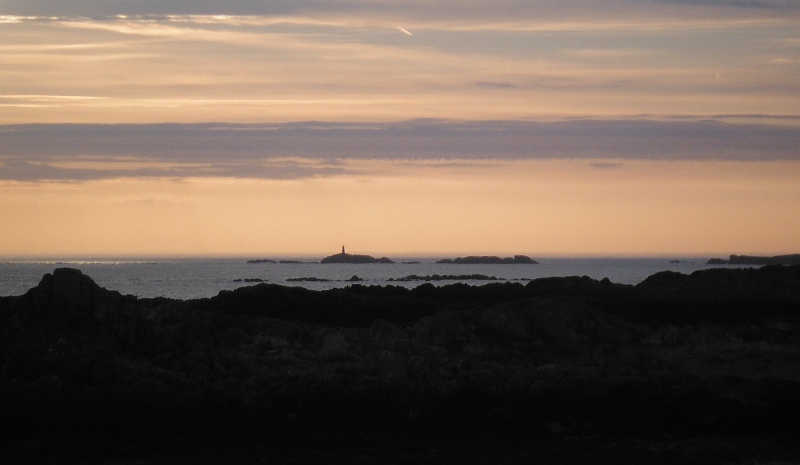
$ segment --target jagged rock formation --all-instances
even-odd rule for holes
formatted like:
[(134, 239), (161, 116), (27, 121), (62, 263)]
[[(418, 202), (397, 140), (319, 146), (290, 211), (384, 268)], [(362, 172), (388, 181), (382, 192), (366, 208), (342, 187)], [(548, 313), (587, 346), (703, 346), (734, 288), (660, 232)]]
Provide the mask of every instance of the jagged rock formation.
[(800, 456), (796, 440), (800, 424), (800, 267), (771, 266), (760, 269), (712, 269), (689, 274), (660, 272), (634, 287), (580, 277), (536, 279), (528, 283), (495, 283), (482, 286), (424, 284), (414, 289), (357, 285), (321, 292), (269, 284), (245, 287), (200, 300), (142, 299), (103, 289), (77, 270), (59, 269), (21, 297), (0, 297), (0, 403), (3, 407), (0, 456), (106, 460), (130, 458), (185, 457), (188, 452), (238, 462), (281, 461), (382, 463), (401, 460), (420, 461), (434, 452), (446, 463), (548, 462), (669, 463), (684, 461), (791, 461)]
[(442, 264), (537, 264), (539, 263), (524, 255), (515, 255), (512, 257), (505, 257), (503, 258), (495, 256), (476, 256), (458, 257), (454, 259), (445, 259), (439, 260), (435, 263)]

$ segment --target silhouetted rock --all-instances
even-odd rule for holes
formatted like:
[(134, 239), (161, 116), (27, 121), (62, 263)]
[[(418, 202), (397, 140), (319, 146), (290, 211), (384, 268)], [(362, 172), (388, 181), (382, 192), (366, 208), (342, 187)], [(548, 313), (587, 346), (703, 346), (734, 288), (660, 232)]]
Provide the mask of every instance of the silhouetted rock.
[(354, 285), (322, 292), (265, 283), (223, 292), (213, 298), (191, 300), (141, 299), (101, 288), (78, 270), (58, 269), (22, 296), (0, 297), (0, 424), (6, 433), (0, 437), (0, 456), (29, 461), (55, 456), (68, 461), (168, 460), (193, 454), (246, 463), (260, 462), (265, 453), (278, 461), (363, 462), (365, 454), (381, 454), (377, 462), (423, 461), (434, 450), (458, 463), (519, 462), (522, 448), (537, 461), (570, 463), (589, 461), (671, 463), (694, 457), (728, 461), (776, 462), (800, 455), (796, 439), (800, 431), (800, 267), (768, 266), (757, 269), (708, 269), (689, 274), (659, 272), (634, 287), (581, 277), (534, 279), (526, 285), (506, 282), (475, 286), (459, 283), (438, 287), (428, 283), (412, 288)]
[(756, 265), (760, 266), (767, 265), (785, 265), (789, 266), (794, 265), (800, 265), (800, 254), (796, 254), (772, 256), (758, 256), (736, 255), (731, 254), (729, 260), (717, 258), (712, 258), (707, 261), (707, 264), (718, 265), (726, 264), (737, 265)]
[(360, 282), (364, 281), (363, 279), (356, 275), (354, 275), (350, 277), (347, 281), (352, 282)]
[(377, 258), (367, 255), (350, 254), (344, 253), (339, 253), (323, 258), (320, 263), (326, 264), (329, 263), (346, 263), (355, 264), (378, 263), (390, 264), (395, 262), (386, 257)]
[(730, 264), (739, 265), (800, 265), (800, 254), (793, 254), (789, 255), (783, 255), (767, 257), (761, 256), (731, 255), (729, 261)]
[(248, 260), (247, 263), (251, 264), (270, 263), (276, 263), (276, 261), (275, 260), (267, 259), (254, 259), (252, 260)]
[(448, 280), (455, 281), (476, 280), (491, 281), (495, 281), (499, 279), (497, 277), (478, 274), (466, 275), (441, 275), (435, 274), (433, 275), (426, 275), (422, 276), (416, 275), (411, 275), (399, 278), (390, 278), (386, 281), (404, 282), (415, 281), (444, 281)]
[(537, 264), (539, 263), (524, 255), (515, 255), (512, 257), (507, 257), (503, 258), (495, 256), (476, 256), (458, 257), (454, 259), (443, 259), (435, 262), (439, 264)]

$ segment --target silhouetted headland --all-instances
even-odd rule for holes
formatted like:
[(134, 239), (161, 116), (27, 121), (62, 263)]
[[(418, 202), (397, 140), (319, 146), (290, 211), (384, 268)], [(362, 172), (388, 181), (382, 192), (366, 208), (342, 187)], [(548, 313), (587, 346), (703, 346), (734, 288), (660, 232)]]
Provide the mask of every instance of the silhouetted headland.
[(427, 283), (414, 288), (359, 285), (322, 291), (266, 283), (220, 292), (216, 297), (184, 301), (165, 298), (145, 299), (106, 290), (76, 269), (59, 268), (22, 296), (0, 297), (0, 458), (9, 463), (183, 463), (196, 458), (205, 463), (419, 463), (435, 457), (443, 463), (739, 463), (787, 463), (800, 455), (800, 266), (766, 266), (761, 268), (709, 269), (686, 275), (670, 271), (654, 274), (636, 286), (574, 276), (472, 286), (462, 283), (439, 286)]
[(725, 264), (738, 265), (754, 265), (758, 266), (769, 265), (800, 265), (800, 254), (796, 254), (772, 256), (758, 256), (736, 255), (732, 254), (728, 260), (726, 260), (719, 258), (712, 258), (707, 261), (707, 264), (714, 265), (721, 265)]
[(442, 264), (539, 264), (529, 257), (524, 255), (515, 255), (512, 257), (506, 257), (502, 258), (497, 256), (476, 256), (458, 257), (454, 259), (445, 259), (439, 260), (435, 263)]

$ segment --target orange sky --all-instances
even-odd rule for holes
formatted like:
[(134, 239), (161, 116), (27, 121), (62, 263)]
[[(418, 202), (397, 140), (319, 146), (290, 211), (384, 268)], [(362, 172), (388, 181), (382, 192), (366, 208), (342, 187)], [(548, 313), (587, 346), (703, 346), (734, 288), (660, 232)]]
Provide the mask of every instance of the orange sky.
[(590, 256), (626, 255), (699, 256), (739, 253), (777, 254), (800, 250), (800, 215), (796, 215), (800, 199), (800, 163), (613, 161), (601, 169), (584, 160), (496, 162), (490, 160), (457, 166), (391, 161), (350, 162), (366, 174), (289, 180), (210, 178), (164, 179), (121, 179), (78, 182), (0, 183), (0, 207), (5, 214), (0, 237), (4, 256), (43, 257), (199, 256), (322, 256), (336, 252), (343, 243), (353, 252), (395, 256), (468, 254), (473, 253)]

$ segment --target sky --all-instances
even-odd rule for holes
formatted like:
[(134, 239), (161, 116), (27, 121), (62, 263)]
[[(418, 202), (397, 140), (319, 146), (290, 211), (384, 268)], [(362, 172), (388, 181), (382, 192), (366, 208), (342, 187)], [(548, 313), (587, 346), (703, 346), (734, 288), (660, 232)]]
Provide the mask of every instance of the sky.
[(533, 256), (713, 256), (800, 253), (800, 0), (732, 0), (464, 1), (300, 0), (290, 1), (0, 0), (0, 258), (189, 256), (320, 257), (339, 251), (344, 243), (352, 253), (404, 256), (524, 253)]

